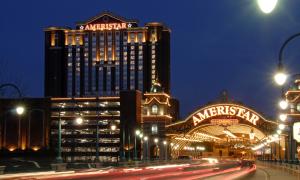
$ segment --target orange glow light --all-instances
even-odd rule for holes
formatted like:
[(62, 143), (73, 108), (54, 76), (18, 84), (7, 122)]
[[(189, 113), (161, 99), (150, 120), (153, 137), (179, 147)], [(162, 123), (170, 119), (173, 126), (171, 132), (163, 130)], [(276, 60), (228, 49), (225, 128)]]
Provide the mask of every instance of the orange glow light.
[(32, 147), (33, 152), (34, 151), (37, 151), (41, 148), (37, 146), (33, 146), (35, 147)]
[(12, 146), (7, 149), (11, 152), (15, 150), (17, 148), (14, 146)]

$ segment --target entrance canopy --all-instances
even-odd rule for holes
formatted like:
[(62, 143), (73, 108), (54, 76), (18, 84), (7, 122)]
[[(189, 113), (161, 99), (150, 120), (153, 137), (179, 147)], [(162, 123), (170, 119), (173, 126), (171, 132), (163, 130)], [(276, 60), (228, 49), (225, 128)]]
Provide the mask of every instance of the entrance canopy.
[(166, 132), (172, 143), (176, 145), (178, 149), (185, 149), (193, 146), (197, 147), (208, 143), (220, 146), (229, 146), (236, 149), (241, 148), (250, 149), (250, 147), (267, 138), (271, 134), (275, 132), (278, 126), (276, 122), (267, 119), (259, 113), (251, 108), (247, 107), (242, 104), (234, 102), (218, 102), (216, 103), (210, 104), (200, 108), (188, 116), (185, 120), (168, 125)]

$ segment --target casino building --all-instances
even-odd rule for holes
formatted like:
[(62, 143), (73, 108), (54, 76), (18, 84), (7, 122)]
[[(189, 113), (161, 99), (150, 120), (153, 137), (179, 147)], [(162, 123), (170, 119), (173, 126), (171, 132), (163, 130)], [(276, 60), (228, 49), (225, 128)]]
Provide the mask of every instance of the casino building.
[[(148, 23), (143, 27), (138, 26), (138, 21), (124, 18), (108, 12), (104, 12), (83, 22), (78, 22), (75, 29), (67, 27), (49, 27), (45, 29), (45, 97), (51, 98), (51, 147), (58, 147), (59, 127), (61, 123), (61, 137), (62, 157), (66, 162), (99, 160), (103, 162), (108, 161), (116, 161), (124, 159), (134, 159), (141, 156), (150, 158), (153, 154), (146, 155), (141, 151), (145, 149), (142, 139), (135, 134), (136, 129), (142, 132), (144, 137), (151, 136), (165, 139), (164, 132), (165, 126), (179, 117), (179, 102), (170, 96), (170, 29), (161, 23), (155, 22)], [(80, 124), (76, 123), (79, 118)]]

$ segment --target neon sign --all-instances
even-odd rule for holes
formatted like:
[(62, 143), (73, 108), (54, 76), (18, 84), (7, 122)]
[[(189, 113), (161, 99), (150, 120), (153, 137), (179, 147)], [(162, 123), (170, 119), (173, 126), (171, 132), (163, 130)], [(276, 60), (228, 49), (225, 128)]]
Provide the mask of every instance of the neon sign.
[(129, 28), (132, 26), (129, 22), (129, 24), (125, 23), (103, 23), (101, 24), (89, 24), (80, 26), (80, 29), (83, 30), (97, 31), (98, 29), (98, 31), (109, 30), (117, 30)]
[(210, 106), (202, 110), (193, 116), (193, 120), (194, 126), (206, 119), (219, 116), (233, 116), (238, 117), (250, 122), (254, 125), (256, 125), (256, 122), (261, 118), (256, 113), (252, 111), (247, 109), (240, 106), (232, 105), (217, 105), (213, 106)]

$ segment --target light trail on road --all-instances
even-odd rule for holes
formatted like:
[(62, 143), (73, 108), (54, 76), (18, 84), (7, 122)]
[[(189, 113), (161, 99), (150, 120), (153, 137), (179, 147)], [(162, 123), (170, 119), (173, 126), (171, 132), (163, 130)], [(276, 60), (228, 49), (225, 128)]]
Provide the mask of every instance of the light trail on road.
[(225, 179), (239, 177), (251, 172), (257, 168), (242, 168), (241, 163), (237, 161), (223, 161), (205, 162), (201, 161), (197, 162), (193, 161), (191, 163), (179, 164), (153, 165), (144, 167), (122, 168), (115, 168), (98, 170), (90, 171), (76, 171), (72, 173), (57, 173), (44, 175), (40, 174), (22, 177), (22, 179), (33, 179), (54, 180), (83, 179), (87, 179), (91, 180), (95, 179), (124, 180), (158, 180), (162, 179), (175, 180), (180, 180), (201, 179), (211, 177), (217, 177), (224, 174)]

